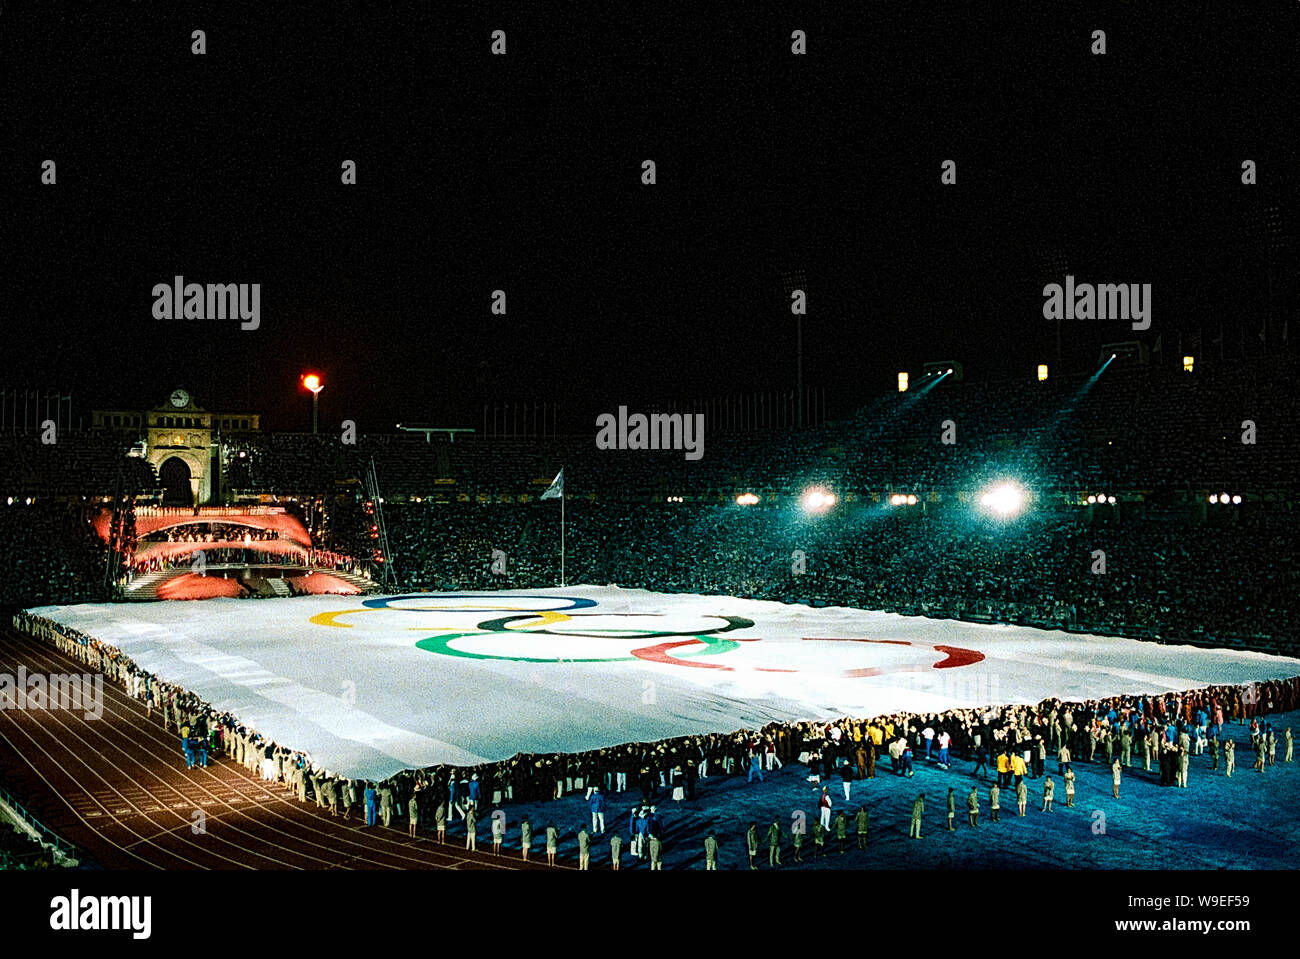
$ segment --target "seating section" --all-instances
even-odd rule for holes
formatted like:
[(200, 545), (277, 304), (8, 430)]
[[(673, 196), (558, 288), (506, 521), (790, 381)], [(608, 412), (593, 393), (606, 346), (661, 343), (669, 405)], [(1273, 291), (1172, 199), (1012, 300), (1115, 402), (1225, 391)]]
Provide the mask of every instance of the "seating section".
[[(1061, 377), (1043, 381), (941, 383), (873, 399), (846, 420), (795, 430), (705, 433), (704, 457), (689, 461), (682, 451), (600, 450), (590, 434), (540, 439), (432, 438), (407, 433), (361, 436), (355, 446), (326, 435), (242, 434), (223, 449), (225, 491), (275, 494), (302, 507), (316, 548), (357, 559), (359, 573), (383, 551), (362, 483), (372, 461), (379, 478), (393, 567), (404, 590), (548, 586), (559, 581), (558, 505), (537, 498), (561, 466), (566, 471), (567, 580), (885, 609), (912, 614), (980, 618), (1176, 641), (1294, 650), (1300, 635), (1299, 519), (1291, 510), (1300, 476), (1300, 393), (1292, 389), (1300, 369), (1294, 357), (1282, 357), (1247, 366), (1229, 364), (1188, 373), (1168, 368), (1114, 367), (1095, 377)], [(153, 471), (106, 434), (67, 434), (51, 447), (23, 434), (0, 436), (0, 602), (28, 604), (102, 599), (107, 550), (89, 531), (81, 500), (111, 494), (123, 480), (154, 488)], [(1030, 493), (1031, 509), (1011, 520), (991, 520), (972, 508), (982, 487), (998, 478), (1014, 478)], [(821, 517), (797, 508), (801, 491), (822, 483), (841, 496), (836, 508)], [(1119, 494), (1119, 507), (1090, 510), (1078, 504), (1086, 493)], [(1243, 496), (1241, 508), (1207, 505), (1209, 492)], [(918, 505), (891, 510), (888, 496), (914, 492)], [(758, 492), (761, 505), (743, 509), (733, 502), (740, 491)], [(507, 555), (507, 575), (490, 572), (495, 549)], [(807, 572), (791, 574), (794, 551), (805, 553)]]
[[(1300, 375), (1294, 358), (1284, 357), (1249, 366), (1231, 365), (1190, 374), (1170, 369), (1114, 367), (1092, 382), (1084, 376), (991, 383), (941, 383), (932, 390), (882, 396), (864, 405), (852, 418), (813, 429), (741, 433), (713, 432), (706, 421), (703, 458), (690, 462), (681, 451), (608, 451), (596, 449), (594, 424), (588, 435), (541, 439), (425, 438), (409, 434), (361, 436), (355, 446), (344, 446), (334, 437), (283, 435), (245, 439), (229, 458), (227, 484), (231, 489), (298, 495), (325, 493), (361, 480), (373, 457), (385, 496), (426, 496), (453, 492), (474, 497), (539, 492), (537, 480), (550, 478), (564, 465), (572, 492), (610, 498), (732, 494), (746, 488), (791, 493), (817, 481), (853, 491), (974, 489), (994, 477), (1009, 475), (1042, 492), (1144, 490), (1159, 494), (1224, 488), (1234, 492), (1294, 491), (1300, 473), (1300, 432), (1290, 428), (1300, 417), (1300, 393), (1289, 388)], [(1242, 443), (1245, 421), (1255, 424), (1255, 443)], [(956, 442), (941, 443), (941, 432), (950, 420)]]
[(29, 496), (112, 496), (120, 483), (125, 491), (156, 489), (159, 485), (155, 469), (144, 459), (126, 456), (126, 446), (118, 439), (105, 434), (64, 430), (56, 443), (43, 444), (35, 434), (0, 434), (0, 504), (10, 497), (25, 498)]
[[(1267, 651), (1300, 652), (1300, 516), (1261, 512), (1232, 524), (1209, 524), (1158, 511), (1113, 522), (1090, 522), (1081, 509), (1038, 510), (1013, 520), (855, 508), (813, 519), (794, 509), (577, 502), (566, 509), (566, 577), (568, 581), (886, 610), (905, 614), (980, 619), (1198, 644), (1231, 645)], [(559, 514), (555, 504), (424, 504), (389, 505), (386, 517), (395, 570), (403, 589), (491, 589), (551, 586), (560, 581)], [(493, 550), (506, 553), (506, 575), (491, 572)], [(794, 574), (795, 550), (803, 553), (805, 572)], [(1105, 554), (1105, 572), (1095, 572), (1098, 550)]]

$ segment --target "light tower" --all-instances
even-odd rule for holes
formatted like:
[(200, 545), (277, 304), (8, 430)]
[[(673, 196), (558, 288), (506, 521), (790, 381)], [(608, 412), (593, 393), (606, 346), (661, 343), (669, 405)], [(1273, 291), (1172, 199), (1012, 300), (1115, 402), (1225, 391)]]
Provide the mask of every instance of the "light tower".
[(317, 373), (309, 373), (303, 375), (301, 379), (302, 385), (313, 394), (312, 419), (312, 433), (316, 434), (318, 430), (318, 407), (319, 393), (325, 387), (321, 378)]

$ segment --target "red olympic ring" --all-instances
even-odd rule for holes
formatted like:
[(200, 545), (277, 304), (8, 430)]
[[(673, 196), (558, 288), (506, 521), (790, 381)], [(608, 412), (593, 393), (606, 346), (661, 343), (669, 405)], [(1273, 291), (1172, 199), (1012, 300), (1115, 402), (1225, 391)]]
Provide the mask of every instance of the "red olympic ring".
[[(885, 667), (869, 667), (847, 670), (839, 674), (841, 678), (862, 678), (900, 672), (917, 672), (929, 669), (946, 669), (972, 665), (985, 660), (985, 654), (971, 649), (940, 644), (935, 645), (899, 640), (855, 638), (805, 638), (804, 642), (853, 642), (913, 646), (932, 649), (944, 654), (944, 659), (928, 665), (920, 664)], [(736, 671), (736, 667), (696, 660), (685, 661), (672, 656), (669, 652), (676, 648), (695, 644), (696, 640), (688, 639), (630, 650), (632, 655), (642, 660), (664, 664), (731, 671)], [(755, 672), (797, 673), (803, 670), (762, 667), (752, 667)], [(735, 637), (738, 642), (759, 642), (756, 637)]]

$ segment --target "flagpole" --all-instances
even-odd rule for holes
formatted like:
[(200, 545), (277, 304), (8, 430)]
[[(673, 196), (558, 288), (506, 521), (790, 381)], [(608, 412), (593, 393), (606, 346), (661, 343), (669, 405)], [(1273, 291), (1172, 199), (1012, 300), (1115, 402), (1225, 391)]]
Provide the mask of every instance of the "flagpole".
[(560, 495), (561, 501), (561, 587), (565, 587), (565, 525), (564, 513), (565, 507), (565, 495), (562, 488)]

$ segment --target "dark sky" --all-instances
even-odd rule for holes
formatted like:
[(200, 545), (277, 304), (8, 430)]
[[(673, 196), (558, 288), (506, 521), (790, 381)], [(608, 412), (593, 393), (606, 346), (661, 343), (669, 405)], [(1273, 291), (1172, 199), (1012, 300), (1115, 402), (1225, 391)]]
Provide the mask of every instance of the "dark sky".
[[(955, 4), (780, 5), (393, 3), (41, 4), (6, 1), (0, 11), (0, 156), (2, 385), (72, 389), (79, 412), (96, 405), (148, 406), (183, 384), (208, 408), (252, 405), (272, 428), (303, 429), (310, 415), (297, 376), (310, 366), (326, 375), (321, 415), (381, 431), (401, 419), (476, 426), (481, 402), (558, 399), (575, 415), (633, 404), (794, 385), (794, 328), (785, 291), (790, 274), (806, 279), (805, 380), (825, 388), (832, 415), (892, 386), (895, 372), (935, 358), (960, 358), (970, 377), (1027, 376), (1036, 362), (1055, 359), (1052, 326), (1042, 318), (1042, 285), (1070, 271), (1083, 281), (1151, 283), (1155, 334), (1228, 324), (1229, 353), (1273, 311), (1272, 338), (1296, 305), (1296, 51), (1300, 4), (1180, 5), (1166, 17), (1134, 14), (1135, 5)], [(261, 329), (242, 332), (235, 321), (154, 321), (151, 288), (179, 273), (191, 281), (261, 283)], [(1131, 338), (1125, 323), (1075, 322), (1063, 331), (1066, 369), (1088, 368), (1101, 342)], [(792, 29), (808, 31), (809, 55), (790, 55)], [(1257, 161), (1260, 185), (1241, 186), (1240, 162)], [(508, 55), (489, 56), (490, 32), (507, 31)], [(942, 160), (958, 161), (957, 186), (939, 184)], [(57, 161), (57, 186), (39, 184), (42, 160)], [(491, 316), (489, 296), (505, 289), (509, 315)], [(340, 184), (342, 160), (358, 162), (358, 185)], [(1090, 55), (1092, 29), (1106, 30), (1107, 55)], [(191, 30), (207, 30), (207, 54), (191, 55)], [(658, 184), (639, 183), (642, 160), (657, 162)]]

